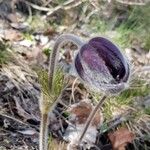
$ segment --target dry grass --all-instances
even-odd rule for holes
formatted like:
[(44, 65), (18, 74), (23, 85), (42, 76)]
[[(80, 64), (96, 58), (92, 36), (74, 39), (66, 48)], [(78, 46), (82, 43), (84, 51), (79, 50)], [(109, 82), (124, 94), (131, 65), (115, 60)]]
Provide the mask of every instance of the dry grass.
[(58, 141), (54, 139), (50, 139), (49, 142), (49, 150), (66, 150), (67, 144), (63, 142), (58, 142)]

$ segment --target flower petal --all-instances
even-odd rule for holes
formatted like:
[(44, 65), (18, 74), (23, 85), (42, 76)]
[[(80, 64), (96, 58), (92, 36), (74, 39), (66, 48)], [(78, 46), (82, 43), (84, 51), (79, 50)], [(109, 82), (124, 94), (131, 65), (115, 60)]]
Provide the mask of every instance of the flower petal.
[(79, 59), (79, 54), (77, 54), (75, 60), (75, 68), (79, 76), (83, 79), (84, 79), (83, 75), (84, 77), (84, 72), (81, 62), (80, 57)]
[[(99, 56), (96, 50), (88, 44), (85, 44), (80, 50), (79, 54), (76, 59), (76, 61), (80, 61), (82, 68), (83, 71), (82, 78), (90, 83), (91, 81), (91, 84), (96, 84), (94, 85), (100, 86), (100, 84), (105, 83), (111, 83), (115, 82), (113, 78), (109, 72), (109, 71), (102, 58), (100, 57)], [(77, 67), (77, 73), (79, 69)]]
[(129, 67), (125, 59), (118, 48), (113, 43), (106, 39), (101, 37), (96, 37), (89, 41), (89, 44), (96, 49), (99, 54), (103, 59), (105, 63), (105, 65), (109, 68), (107, 69), (111, 72), (110, 73), (114, 78), (117, 82), (119, 82), (124, 79), (125, 82), (128, 78), (128, 75), (125, 79), (123, 78), (127, 75), (125, 74), (129, 74)]
[(111, 93), (117, 93), (121, 91), (127, 87), (126, 84), (127, 86), (126, 82), (128, 81), (130, 70), (128, 62), (118, 48), (113, 43), (106, 39), (101, 37), (96, 37), (91, 40), (86, 44), (83, 45), (79, 51), (75, 58), (75, 68), (79, 76), (83, 81), (86, 84), (93, 90), (99, 91), (103, 91)]

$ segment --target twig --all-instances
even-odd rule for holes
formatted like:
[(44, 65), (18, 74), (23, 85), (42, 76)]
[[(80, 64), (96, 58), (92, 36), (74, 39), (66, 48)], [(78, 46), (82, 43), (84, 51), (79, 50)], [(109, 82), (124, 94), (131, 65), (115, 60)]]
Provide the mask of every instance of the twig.
[(144, 3), (140, 2), (139, 3), (137, 2), (130, 2), (119, 0), (115, 0), (118, 2), (122, 4), (133, 5), (146, 5), (146, 3), (142, 2)]
[(30, 24), (32, 21), (32, 11), (30, 6), (28, 6), (28, 10), (29, 14), (28, 21)]
[(78, 6), (84, 2), (85, 1), (87, 0), (82, 1), (84, 0), (82, 0), (78, 2), (74, 2), (76, 3), (73, 5), (68, 6), (64, 7), (64, 10), (68, 10)]
[(97, 14), (95, 13), (99, 11), (97, 10), (98, 9), (94, 10), (87, 15), (87, 17), (86, 17), (84, 22), (87, 23), (92, 15)]
[(12, 120), (19, 123), (24, 125), (29, 126), (29, 125), (21, 121), (20, 120), (6, 114), (0, 113), (0, 116), (2, 116)]
[[(47, 15), (50, 15), (56, 11), (60, 9), (67, 9), (65, 10), (72, 8), (72, 6), (75, 7), (79, 5), (85, 1), (87, 0), (84, 0), (77, 2), (74, 0), (70, 0), (66, 2), (65, 2), (61, 5), (59, 5), (52, 9), (45, 7), (36, 5), (32, 3), (27, 1), (21, 0), (22, 1), (26, 3), (26, 4), (31, 6), (32, 8), (42, 11), (48, 12)], [(72, 3), (75, 2), (75, 4), (70, 6), (66, 6)], [(67, 7), (64, 7), (65, 6)]]
[(43, 4), (43, 6), (47, 6), (48, 4), (52, 2), (52, 0), (48, 0), (47, 2)]
[[(68, 1), (63, 4), (56, 7), (51, 11), (50, 10), (47, 14), (47, 16), (49, 16), (60, 9), (62, 9), (67, 10), (78, 6), (87, 0), (84, 0), (77, 2), (75, 0), (71, 0), (69, 1)], [(75, 2), (74, 6), (73, 4), (70, 3)], [(71, 4), (70, 6), (66, 6), (69, 4)]]
[(49, 11), (53, 10), (46, 7), (39, 6), (27, 1), (21, 0), (22, 1), (26, 3), (28, 5), (37, 10), (44, 11), (46, 12)]
[[(64, 3), (53, 8), (49, 8), (41, 6), (36, 5), (30, 2), (22, 0), (19, 0), (25, 2), (26, 4), (37, 10), (43, 11), (47, 12), (47, 13), (46, 17), (50, 16), (52, 14), (61, 9), (66, 10), (68, 10), (78, 6), (84, 2), (88, 0), (82, 0), (77, 2), (74, 0), (70, 0), (66, 2), (64, 2)], [(46, 4), (47, 6), (47, 3)], [(73, 3), (75, 4), (72, 4)]]
[(73, 82), (72, 86), (71, 95), (72, 95), (70, 99), (70, 106), (71, 104), (71, 98), (72, 98), (74, 103), (75, 103), (75, 99), (74, 95), (75, 89), (75, 85), (78, 79), (77, 77)]
[(56, 110), (54, 110), (54, 114), (55, 113), (58, 115), (60, 115), (58, 116), (62, 119), (69, 125), (75, 129), (76, 129), (76, 126), (69, 121), (61, 114)]

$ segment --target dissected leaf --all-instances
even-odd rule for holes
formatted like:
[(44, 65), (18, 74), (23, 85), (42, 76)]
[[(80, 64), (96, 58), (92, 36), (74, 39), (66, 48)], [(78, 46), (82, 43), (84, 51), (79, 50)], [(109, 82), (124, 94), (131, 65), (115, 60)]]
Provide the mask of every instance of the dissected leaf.
[(135, 137), (133, 132), (130, 131), (126, 128), (123, 127), (118, 130), (112, 133), (109, 133), (108, 136), (112, 144), (113, 150), (125, 150), (125, 145), (126, 147), (127, 143), (131, 143), (134, 139), (134, 137)]

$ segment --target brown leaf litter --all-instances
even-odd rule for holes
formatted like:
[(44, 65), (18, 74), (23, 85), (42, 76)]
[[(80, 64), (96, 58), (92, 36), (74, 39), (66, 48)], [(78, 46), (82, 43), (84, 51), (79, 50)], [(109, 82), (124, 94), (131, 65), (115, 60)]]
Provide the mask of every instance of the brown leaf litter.
[(113, 150), (125, 150), (125, 146), (126, 147), (128, 143), (130, 143), (134, 140), (135, 136), (133, 132), (129, 131), (127, 128), (121, 127), (121, 128), (114, 132), (108, 134), (108, 136), (112, 144)]
[[(78, 103), (76, 103), (70, 106), (69, 110), (68, 108), (69, 116), (69, 122), (71, 122), (71, 125), (68, 125), (68, 126), (65, 132), (64, 139), (70, 142), (68, 145), (67, 149), (69, 150), (74, 149), (74, 148), (78, 141), (80, 136), (81, 135), (84, 128), (87, 120), (90, 114), (94, 108), (94, 107), (90, 101), (86, 100), (83, 100)], [(97, 134), (98, 133), (97, 128), (101, 125), (103, 121), (103, 117), (101, 111), (99, 110), (96, 114), (91, 124), (86, 133), (84, 138), (83, 139), (83, 144), (87, 143), (87, 144), (83, 146), (88, 148), (88, 149), (95, 143)]]

